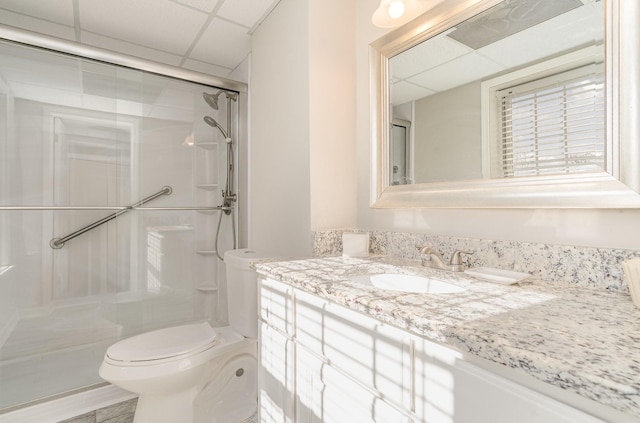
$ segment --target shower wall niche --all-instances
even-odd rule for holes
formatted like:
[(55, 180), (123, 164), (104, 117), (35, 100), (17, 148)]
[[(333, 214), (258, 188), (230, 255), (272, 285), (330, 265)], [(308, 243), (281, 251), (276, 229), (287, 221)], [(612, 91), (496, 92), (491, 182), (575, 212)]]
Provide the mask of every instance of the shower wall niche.
[[(164, 327), (205, 320), (217, 326), (226, 324), (224, 267), (217, 257), (215, 235), (222, 201), (220, 192), (226, 173), (225, 141), (217, 130), (202, 122), (207, 114), (224, 123), (229, 112), (234, 126), (227, 131), (237, 135), (237, 104), (230, 110), (212, 110), (204, 101), (201, 93), (215, 91), (214, 87), (3, 41), (0, 45), (0, 410), (103, 382), (96, 372), (107, 347), (121, 338)], [(222, 217), (218, 246), (224, 250), (232, 248), (234, 229), (228, 216)], [(55, 241), (114, 214), (115, 218), (68, 240), (59, 248)], [(157, 193), (158, 197), (145, 203), (139, 201)]]

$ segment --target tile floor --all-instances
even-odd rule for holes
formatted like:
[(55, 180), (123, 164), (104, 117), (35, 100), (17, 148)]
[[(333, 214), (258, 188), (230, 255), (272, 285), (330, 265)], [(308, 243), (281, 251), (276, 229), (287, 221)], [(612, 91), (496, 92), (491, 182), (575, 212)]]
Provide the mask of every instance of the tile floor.
[[(138, 398), (135, 398), (130, 400), (107, 407), (103, 408), (75, 417), (58, 422), (59, 423), (132, 423)], [(258, 416), (255, 415), (243, 423), (258, 423)]]
[(138, 398), (135, 398), (130, 400), (107, 407), (96, 410), (76, 417), (59, 422), (60, 423), (132, 423)]

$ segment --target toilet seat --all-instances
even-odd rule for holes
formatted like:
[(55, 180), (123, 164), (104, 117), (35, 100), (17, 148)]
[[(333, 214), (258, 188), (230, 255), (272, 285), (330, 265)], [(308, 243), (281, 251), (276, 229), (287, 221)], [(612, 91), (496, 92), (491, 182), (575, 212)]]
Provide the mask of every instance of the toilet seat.
[(117, 342), (107, 349), (105, 358), (114, 363), (120, 362), (122, 365), (149, 362), (158, 363), (159, 361), (174, 360), (203, 351), (216, 345), (218, 339), (216, 331), (206, 322), (162, 329), (142, 334)]

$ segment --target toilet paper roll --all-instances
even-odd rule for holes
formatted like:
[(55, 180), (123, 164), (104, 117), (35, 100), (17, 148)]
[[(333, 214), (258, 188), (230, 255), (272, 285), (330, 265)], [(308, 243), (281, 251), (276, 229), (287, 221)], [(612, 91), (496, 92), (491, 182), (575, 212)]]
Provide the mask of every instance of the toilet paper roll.
[(343, 246), (343, 256), (348, 257), (367, 257), (369, 253), (369, 233), (349, 233), (345, 232), (342, 236)]
[(623, 267), (625, 275), (625, 278), (629, 287), (633, 303), (638, 307), (640, 307), (640, 257), (623, 262)]

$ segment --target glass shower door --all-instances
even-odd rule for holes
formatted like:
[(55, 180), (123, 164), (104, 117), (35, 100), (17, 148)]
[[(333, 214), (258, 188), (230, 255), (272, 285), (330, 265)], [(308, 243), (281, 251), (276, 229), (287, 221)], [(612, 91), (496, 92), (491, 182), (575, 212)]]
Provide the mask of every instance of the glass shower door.
[[(206, 320), (217, 326), (226, 324), (224, 267), (216, 257), (215, 229), (221, 212), (215, 207), (222, 203), (219, 184), (225, 175), (224, 138), (201, 120), (207, 114), (225, 123), (227, 110), (211, 110), (203, 100), (201, 93), (215, 88), (131, 69), (0, 41), (0, 410), (104, 382), (98, 377), (98, 369), (107, 347), (120, 339), (153, 329)], [(65, 237), (118, 212), (118, 216), (59, 245), (51, 240)], [(230, 249), (231, 219), (222, 219), (220, 246)], [(143, 205), (139, 200), (162, 191), (168, 186), (172, 189)], [(237, 114), (237, 107), (228, 113)]]

